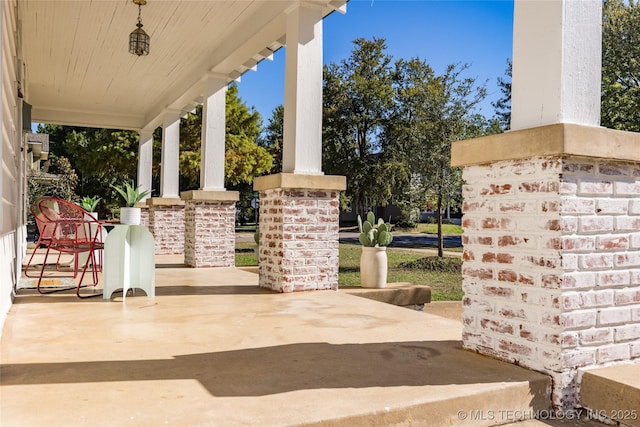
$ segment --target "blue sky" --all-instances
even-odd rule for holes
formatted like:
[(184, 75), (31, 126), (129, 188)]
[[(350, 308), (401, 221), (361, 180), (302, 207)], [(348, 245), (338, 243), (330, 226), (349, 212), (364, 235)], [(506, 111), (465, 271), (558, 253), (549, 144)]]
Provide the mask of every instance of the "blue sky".
[[(325, 18), (323, 28), (324, 35), (323, 54), (324, 64), (337, 63), (349, 56), (353, 47), (353, 40), (361, 37), (369, 39), (376, 37), (386, 39), (387, 53), (395, 59), (419, 57), (427, 62), (437, 73), (442, 73), (449, 64), (469, 63), (470, 67), (464, 75), (476, 78), (479, 83), (486, 83), (488, 94), (486, 101), (481, 104), (481, 112), (488, 117), (493, 116), (493, 108), (490, 103), (501, 97), (496, 78), (504, 76), (507, 59), (512, 57), (513, 0), (351, 0), (347, 5), (347, 14), (334, 13)], [(239, 95), (246, 104), (260, 112), (266, 126), (274, 108), (283, 102), (285, 49), (280, 49), (274, 56), (274, 61), (265, 60), (258, 65), (257, 72), (250, 71), (244, 74), (239, 85)]]

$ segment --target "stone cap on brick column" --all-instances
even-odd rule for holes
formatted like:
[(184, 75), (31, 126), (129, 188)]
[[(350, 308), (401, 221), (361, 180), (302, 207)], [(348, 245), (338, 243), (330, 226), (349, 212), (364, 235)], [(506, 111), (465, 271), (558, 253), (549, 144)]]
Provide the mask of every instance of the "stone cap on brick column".
[(501, 134), (454, 142), (452, 146), (451, 164), (455, 167), (485, 164), (506, 160), (515, 160), (541, 156), (570, 156), (600, 158), (636, 162), (640, 161), (640, 133), (615, 130), (600, 127), (562, 123), (514, 131), (509, 131)]
[(253, 186), (254, 190), (259, 191), (278, 188), (295, 189), (306, 189), (329, 190), (334, 190), (341, 191), (346, 189), (346, 177), (334, 175), (311, 175), (287, 173), (279, 173), (255, 178)]
[(207, 201), (214, 201), (221, 202), (225, 201), (234, 202), (239, 200), (239, 191), (218, 191), (196, 190), (189, 191), (181, 192), (181, 199), (184, 201), (188, 200)]
[(156, 197), (152, 198), (148, 198), (145, 203), (150, 206), (182, 206), (186, 203), (179, 198), (169, 198)]

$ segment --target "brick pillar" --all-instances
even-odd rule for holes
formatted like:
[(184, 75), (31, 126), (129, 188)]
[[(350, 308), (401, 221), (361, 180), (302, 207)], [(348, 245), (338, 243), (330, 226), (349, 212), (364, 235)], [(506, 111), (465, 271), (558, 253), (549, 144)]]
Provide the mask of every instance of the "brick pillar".
[(184, 221), (184, 201), (174, 198), (149, 198), (146, 202), (149, 207), (149, 228), (155, 239), (155, 254), (184, 254), (184, 234), (185, 230)]
[(336, 176), (285, 174), (278, 174), (255, 179), (254, 189), (260, 191), (260, 212), (259, 285), (280, 292), (329, 289), (338, 290), (338, 273), (339, 191), (346, 188), (344, 177)]
[(463, 270), (463, 344), (465, 348), (550, 374), (554, 380), (553, 404), (559, 408), (572, 409), (578, 407), (581, 372), (586, 369), (614, 364), (640, 362), (640, 148), (640, 134), (576, 125), (558, 124), (454, 143), (451, 164), (464, 167)]
[(144, 226), (149, 227), (149, 207), (146, 203), (138, 207), (142, 208), (141, 209), (141, 218), (140, 225)]
[(236, 209), (235, 204), (239, 199), (239, 193), (234, 191), (198, 191), (181, 192), (181, 197), (185, 202), (185, 264), (194, 267), (235, 267), (235, 215)]

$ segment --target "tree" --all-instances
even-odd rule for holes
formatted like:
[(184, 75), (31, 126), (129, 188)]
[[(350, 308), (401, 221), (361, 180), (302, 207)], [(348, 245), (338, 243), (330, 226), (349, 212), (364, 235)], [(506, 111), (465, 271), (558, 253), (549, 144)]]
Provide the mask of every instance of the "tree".
[(385, 204), (389, 202), (391, 192), (386, 188), (390, 178), (384, 172), (392, 172), (382, 165), (380, 153), (383, 148), (380, 138), (393, 101), (391, 57), (385, 53), (386, 45), (384, 39), (375, 38), (371, 41), (360, 38), (354, 41), (354, 47), (349, 58), (337, 64), (330, 64), (324, 68), (323, 121), (323, 169), (329, 173), (347, 176), (347, 197), (355, 206), (357, 212), (364, 213), (371, 204)]
[[(254, 177), (269, 172), (273, 161), (272, 156), (262, 147), (257, 144), (262, 121), (259, 113), (248, 108), (238, 96), (238, 89), (236, 85), (230, 85), (226, 92), (226, 128), (225, 151), (225, 185), (230, 187), (251, 183)], [(188, 113), (186, 118), (181, 119), (180, 130), (180, 166), (181, 188), (186, 189), (197, 189), (200, 184), (201, 140), (202, 106), (198, 106), (194, 113)]]
[(198, 105), (194, 112), (188, 114), (180, 120), (180, 141), (179, 164), (179, 185), (181, 190), (191, 190), (198, 189), (200, 185), (201, 144), (202, 105)]
[(69, 160), (64, 157), (60, 157), (53, 155), (45, 163), (43, 170), (28, 174), (28, 196), (29, 204), (35, 204), (42, 196), (49, 196), (71, 201), (78, 201), (78, 197), (75, 192), (78, 181), (78, 177), (75, 171), (71, 166)]
[(225, 165), (225, 177), (230, 186), (242, 184), (250, 184), (255, 177), (268, 173), (272, 169), (273, 159), (266, 149), (257, 144), (261, 129), (262, 121), (259, 113), (247, 107), (238, 96), (237, 86), (232, 85), (227, 89), (226, 100), (226, 142)]
[(104, 199), (106, 204), (100, 206), (102, 211), (118, 205), (116, 196), (110, 186), (134, 179), (136, 175), (137, 165), (137, 153), (139, 137), (136, 131), (74, 127), (47, 124), (39, 126), (38, 132), (50, 134), (52, 156), (68, 157), (71, 166), (77, 172), (78, 186), (77, 190), (79, 196), (99, 196)]
[(603, 6), (602, 86), (601, 125), (608, 128), (640, 132), (640, 4), (635, 0), (605, 0)]
[(393, 138), (404, 141), (403, 152), (407, 154), (406, 161), (411, 165), (412, 175), (420, 177), (420, 185), (426, 198), (434, 200), (436, 214), (438, 221), (438, 256), (443, 257), (442, 215), (446, 206), (453, 206), (460, 201), (460, 190), (462, 182), (461, 169), (450, 167), (451, 142), (476, 136), (487, 128), (488, 124), (482, 116), (474, 113), (475, 106), (486, 96), (486, 89), (484, 85), (477, 86), (474, 78), (463, 77), (463, 73), (468, 69), (468, 65), (450, 65), (442, 75), (437, 75), (426, 62), (416, 58), (411, 60), (401, 60), (396, 63), (395, 84), (397, 97), (392, 128)]
[(511, 97), (512, 89), (511, 91), (512, 77), (512, 63), (511, 59), (507, 59), (507, 67), (505, 71), (505, 77), (497, 77), (498, 85), (502, 94), (501, 98), (491, 104), (495, 109), (496, 116), (503, 131), (506, 131), (510, 129), (511, 115)]
[[(74, 127), (54, 125), (39, 126), (39, 132), (50, 134), (52, 155), (67, 156), (79, 175), (79, 196), (98, 195), (114, 207), (118, 205), (117, 196), (110, 185), (134, 180), (137, 176), (137, 164), (139, 141), (139, 134), (133, 131)], [(261, 125), (260, 114), (249, 109), (238, 96), (238, 88), (233, 84), (227, 91), (226, 100), (226, 127), (225, 186), (247, 192), (254, 177), (269, 172), (273, 159), (266, 150), (256, 144)], [(179, 161), (181, 189), (185, 190), (198, 188), (200, 183), (201, 135), (202, 107), (198, 106), (194, 112), (181, 119), (180, 134), (180, 154)], [(159, 186), (161, 130), (159, 127), (154, 134), (154, 175), (155, 189)]]
[(283, 129), (284, 113), (284, 109), (283, 105), (279, 105), (273, 110), (272, 115), (267, 126), (264, 131), (264, 135), (258, 141), (258, 145), (265, 148), (273, 158), (273, 165), (270, 173), (273, 174), (282, 172)]

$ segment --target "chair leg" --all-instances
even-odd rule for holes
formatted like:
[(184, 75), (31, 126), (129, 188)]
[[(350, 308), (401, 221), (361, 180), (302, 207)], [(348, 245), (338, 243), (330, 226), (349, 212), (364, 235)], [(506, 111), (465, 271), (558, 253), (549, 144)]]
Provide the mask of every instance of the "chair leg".
[[(80, 289), (86, 287), (93, 286), (95, 287), (98, 283), (98, 271), (95, 265), (95, 258), (93, 244), (91, 248), (88, 252), (87, 258), (83, 267), (81, 277), (76, 289), (76, 294), (78, 298), (89, 298), (93, 297), (102, 296), (102, 293), (98, 294), (86, 295), (87, 296), (80, 295)], [(87, 269), (90, 262), (92, 267), (92, 276), (93, 282), (89, 284), (83, 285), (82, 284)]]
[(40, 237), (37, 242), (36, 241), (35, 247), (27, 263), (24, 268), (24, 273), (25, 277), (32, 278), (40, 277), (36, 275), (31, 275), (28, 273), (30, 266), (31, 268), (31, 263), (36, 254), (38, 249), (43, 243), (43, 239)]
[[(37, 284), (37, 289), (38, 293), (43, 294), (48, 294), (60, 292), (74, 289), (75, 287), (64, 288), (56, 289), (49, 291), (43, 291), (40, 287), (46, 265), (46, 262), (48, 258), (50, 250), (50, 246), (47, 246), (47, 248), (41, 269)], [(62, 252), (58, 252), (58, 263)], [(57, 264), (56, 269), (57, 271)]]
[(39, 238), (31, 255), (27, 263), (24, 268), (24, 273), (25, 277), (30, 277), (28, 278), (36, 277), (38, 276), (32, 276), (28, 274), (28, 271), (32, 261), (39, 247), (41, 242), (41, 238)]
[(40, 289), (42, 279), (44, 274), (44, 271), (46, 266), (46, 262), (48, 258), (50, 250), (50, 246), (47, 246), (47, 250), (46, 250), (44, 259), (42, 265), (39, 277), (38, 276), (37, 289), (38, 293), (43, 294), (48, 294), (56, 292), (59, 292), (65, 290), (72, 289), (74, 288), (62, 289), (57, 289), (50, 291), (44, 291)]

